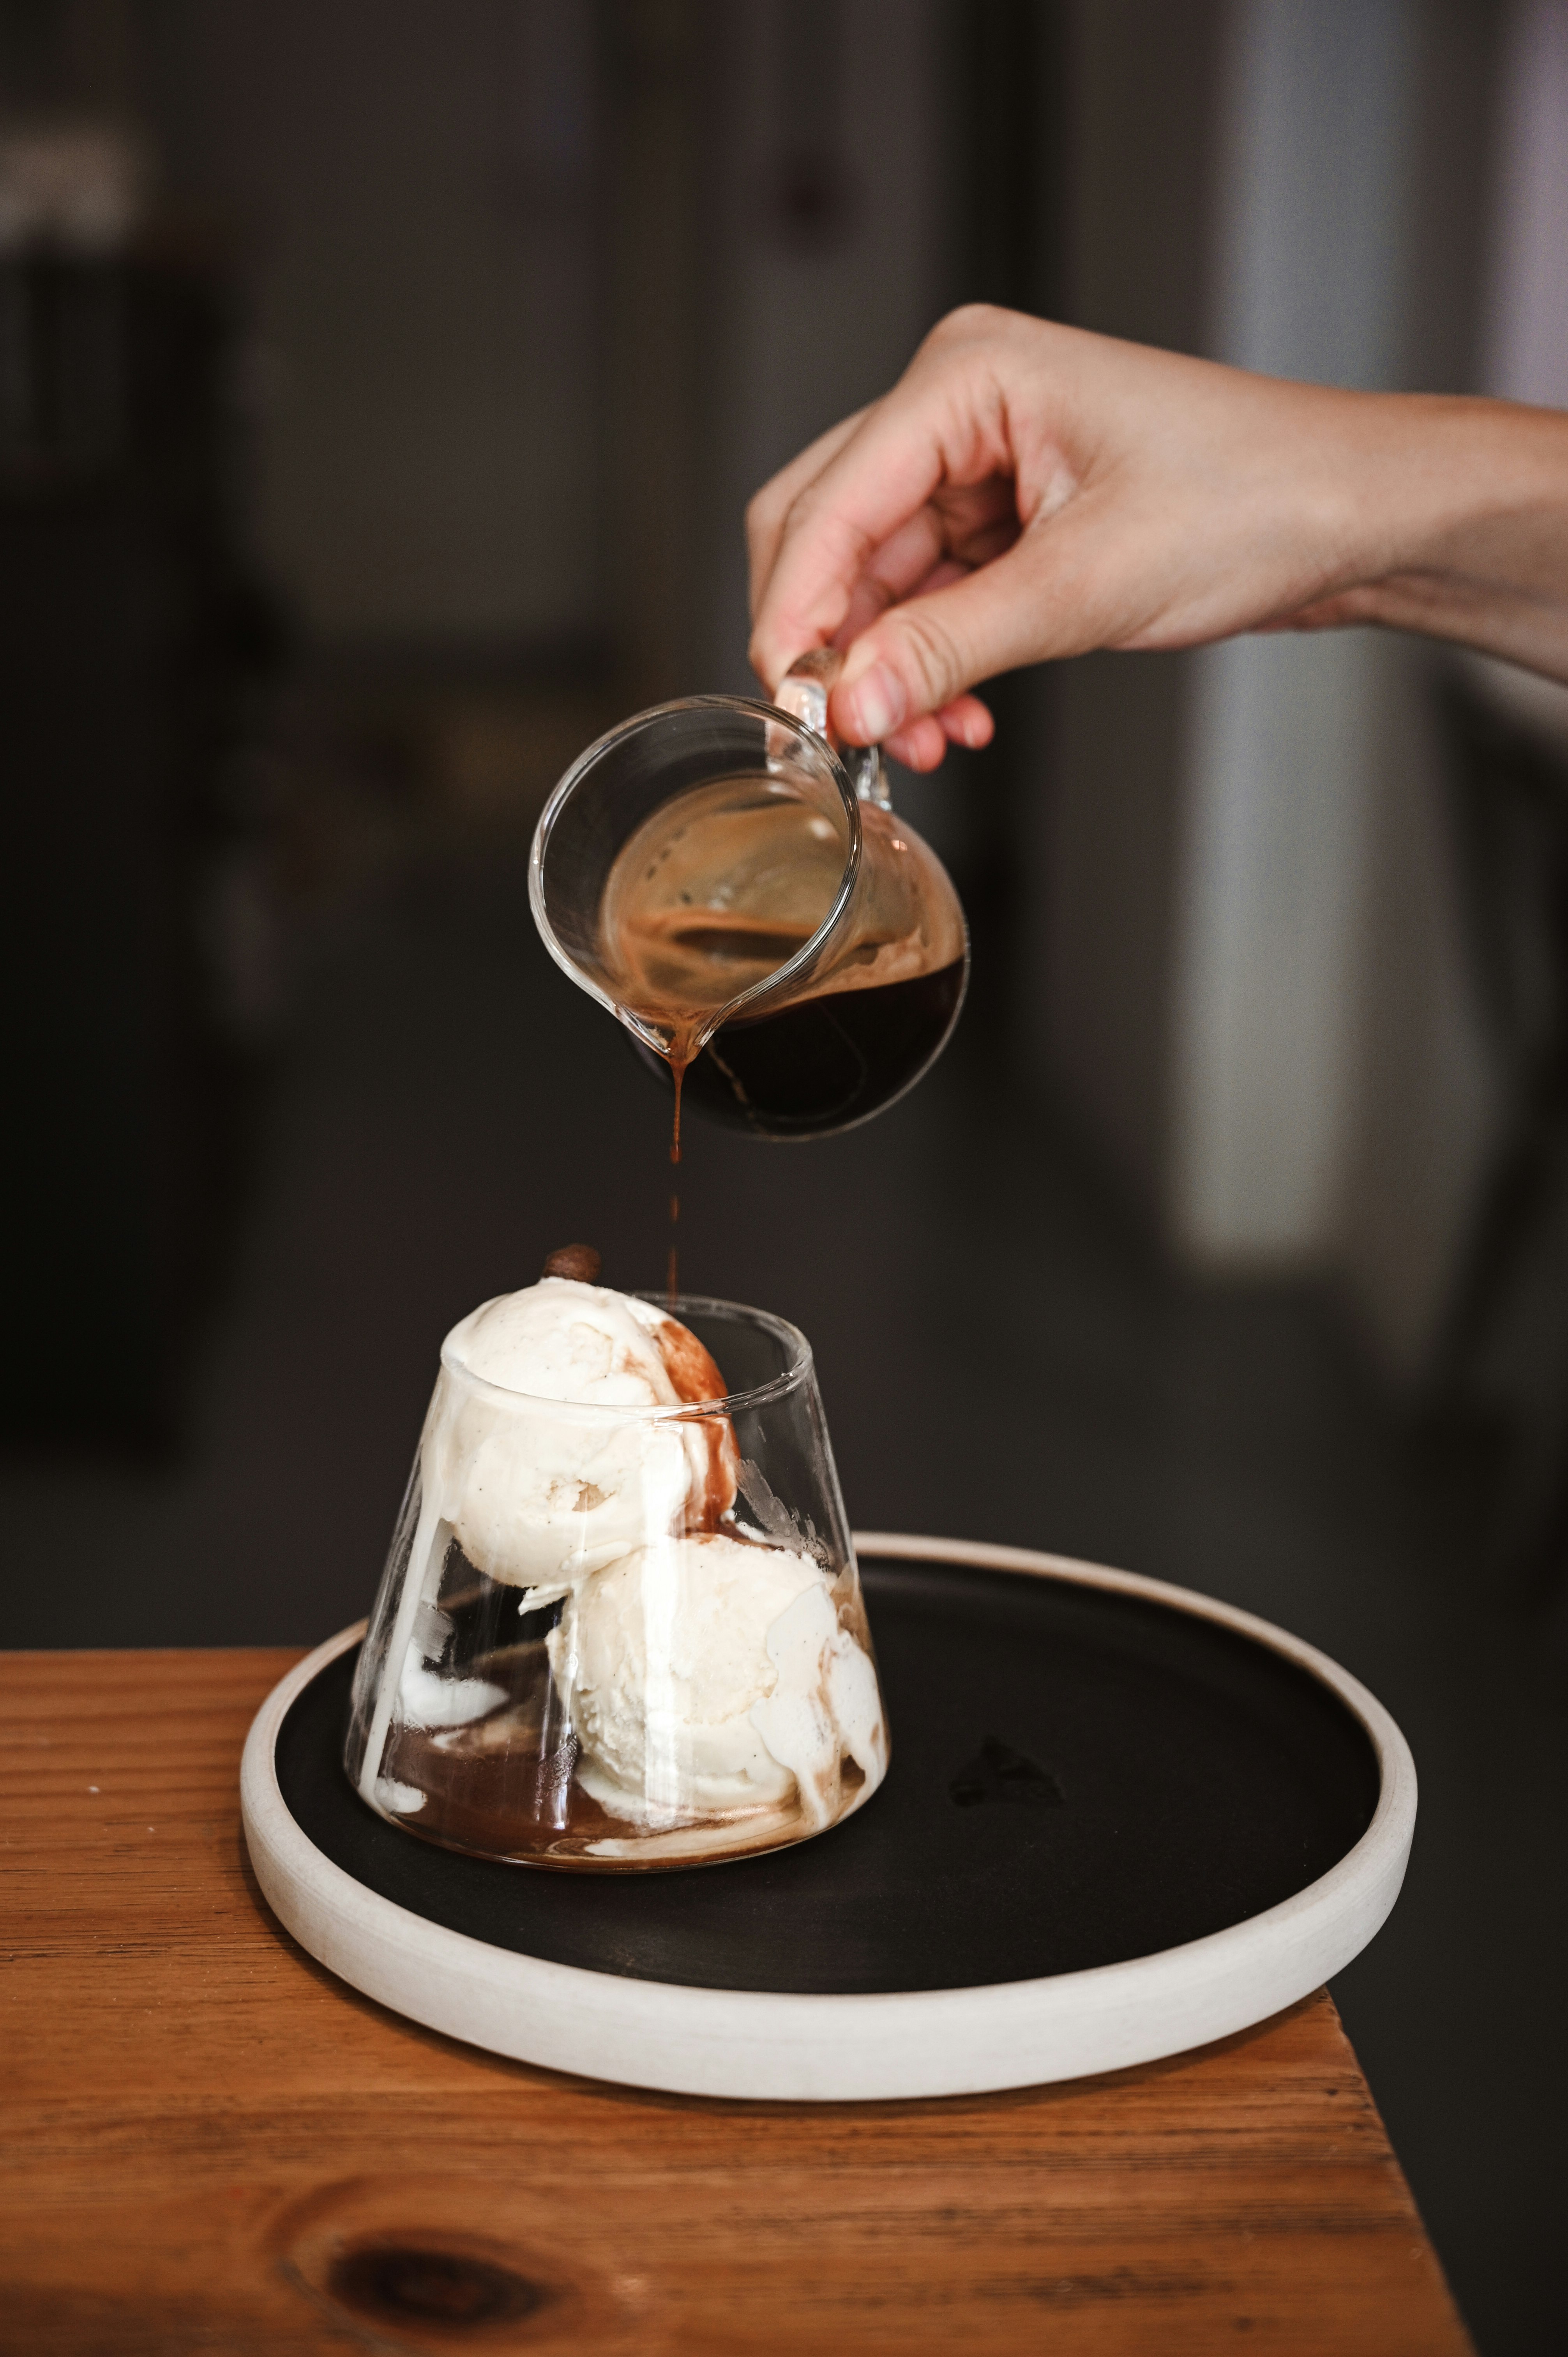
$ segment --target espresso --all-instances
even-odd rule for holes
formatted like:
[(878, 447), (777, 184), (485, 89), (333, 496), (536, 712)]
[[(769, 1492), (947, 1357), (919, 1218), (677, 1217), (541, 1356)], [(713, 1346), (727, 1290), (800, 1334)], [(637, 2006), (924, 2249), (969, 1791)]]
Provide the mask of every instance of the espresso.
[[(871, 1115), (907, 1089), (943, 1045), (961, 1002), (967, 964), (961, 917), (935, 857), (880, 804), (861, 805), (864, 852), (857, 877), (848, 877), (850, 834), (844, 813), (788, 780), (744, 777), (710, 781), (663, 805), (630, 837), (612, 866), (599, 911), (607, 981), (620, 1005), (639, 1020), (644, 1059), (675, 1083), (677, 1111), (671, 1161), (678, 1161), (682, 1100), (729, 1125), (767, 1138), (802, 1138), (843, 1129)], [(818, 937), (830, 916), (837, 921), (808, 968), (792, 979), (779, 973)], [(736, 1001), (762, 986), (756, 1010)]]
[[(964, 988), (965, 963), (961, 959), (938, 972), (867, 989), (824, 993), (749, 1021), (743, 1018), (722, 1027), (685, 1068), (681, 1083), (682, 1102), (727, 1125), (776, 1141), (822, 1135), (862, 1121), (899, 1097), (938, 1052), (958, 1012)], [(641, 1047), (642, 1061), (669, 1082), (671, 1063)]]

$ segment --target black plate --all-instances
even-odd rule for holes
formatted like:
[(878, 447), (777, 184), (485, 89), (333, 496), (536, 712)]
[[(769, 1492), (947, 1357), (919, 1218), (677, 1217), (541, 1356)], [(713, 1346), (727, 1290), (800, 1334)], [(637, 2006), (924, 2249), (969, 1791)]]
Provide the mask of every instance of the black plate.
[(332, 1663), (291, 1706), (275, 1744), (277, 1778), (289, 1810), (315, 1846), (363, 1885), (415, 1914), (507, 1950), (618, 1975), (728, 1989), (865, 1994), (980, 1986), (1058, 1974), (1153, 1953), (1236, 1924), (1305, 1889), (1348, 1852), (1370, 1824), (1380, 1780), (1369, 1737), (1331, 1690), (1266, 1647), (1176, 1608), (1069, 1582), (954, 1566), (862, 1562), (894, 1741), (888, 1781), (861, 1813), (821, 1838), (757, 1858), (686, 1871), (596, 1877), (491, 1863), (441, 1850), (385, 1824), (358, 1798), (340, 1765), (355, 1652)]

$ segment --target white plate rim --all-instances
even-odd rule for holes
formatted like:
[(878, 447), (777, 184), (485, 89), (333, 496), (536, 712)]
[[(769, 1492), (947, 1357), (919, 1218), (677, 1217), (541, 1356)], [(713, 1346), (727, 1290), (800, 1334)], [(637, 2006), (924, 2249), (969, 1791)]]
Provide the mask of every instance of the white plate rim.
[(1074, 2078), (1160, 2060), (1251, 2027), (1314, 1991), (1370, 1942), (1398, 1899), (1413, 1836), (1417, 1794), (1414, 1761), (1395, 1720), (1359, 1681), (1316, 1648), (1240, 1608), (1144, 1576), (1036, 1550), (910, 1534), (856, 1534), (857, 1553), (878, 1561), (940, 1561), (1133, 1594), (1234, 1630), (1296, 1663), (1337, 1695), (1365, 1728), (1380, 1762), (1380, 1793), (1367, 1832), (1327, 1873), (1292, 1898), (1235, 1926), (1153, 1955), (1048, 1977), (961, 1989), (835, 1996), (723, 1990), (626, 1978), (505, 1951), (429, 1921), (364, 1887), (315, 1847), (286, 1808), (273, 1760), (281, 1721), (303, 1688), (365, 1632), (360, 1621), (310, 1652), (266, 1697), (248, 1733), (241, 1770), (242, 1816), (252, 1861), (266, 1903), (305, 1950), (351, 1986), (422, 2025), (514, 2060), (562, 2072), (679, 2094), (765, 2100), (863, 2101), (972, 2094)]

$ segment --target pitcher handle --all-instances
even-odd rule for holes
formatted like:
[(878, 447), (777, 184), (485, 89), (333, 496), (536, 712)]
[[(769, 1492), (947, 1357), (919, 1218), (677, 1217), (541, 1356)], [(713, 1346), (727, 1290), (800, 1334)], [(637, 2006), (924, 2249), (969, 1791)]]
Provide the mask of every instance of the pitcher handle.
[(892, 807), (885, 764), (879, 747), (861, 748), (840, 746), (829, 731), (827, 711), (829, 696), (844, 662), (843, 651), (831, 646), (810, 651), (797, 659), (779, 685), (774, 700), (779, 708), (830, 742), (851, 775), (858, 799), (888, 810)]

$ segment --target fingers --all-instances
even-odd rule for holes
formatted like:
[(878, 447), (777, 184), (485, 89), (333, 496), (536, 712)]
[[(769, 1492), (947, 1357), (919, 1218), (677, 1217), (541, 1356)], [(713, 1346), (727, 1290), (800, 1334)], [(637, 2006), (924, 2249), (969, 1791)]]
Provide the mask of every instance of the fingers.
[[(845, 619), (835, 635), (835, 643), (845, 647), (890, 606), (927, 584), (935, 569), (943, 563), (941, 522), (935, 510), (928, 506), (909, 520), (874, 554), (854, 588)], [(951, 575), (956, 578), (964, 568), (954, 564)]]
[(901, 559), (908, 550), (899, 536), (914, 525), (916, 539), (929, 529), (919, 522), (938, 493), (985, 485), (995, 487), (1011, 476), (1011, 459), (992, 385), (917, 366), (915, 372), (865, 414), (813, 475), (803, 473), (776, 530), (771, 507), (759, 532), (773, 555), (757, 598), (751, 661), (764, 681), (774, 684), (800, 651), (831, 641), (844, 626), (857, 586), (881, 551), (895, 545)]
[(937, 716), (949, 741), (970, 750), (981, 750), (991, 742), (995, 733), (994, 719), (988, 706), (978, 697), (966, 694), (947, 705)]
[(1030, 546), (1023, 542), (1011, 553), (958, 580), (886, 609), (851, 646), (829, 707), (832, 726), (850, 743), (886, 741), (923, 717), (955, 709), (959, 727), (979, 726), (970, 709), (984, 710), (964, 694), (972, 684), (1035, 657), (1039, 597)]
[[(995, 726), (988, 708), (976, 697), (966, 693), (932, 716), (925, 716), (893, 735), (886, 748), (896, 759), (916, 770), (929, 770), (940, 765), (950, 743), (978, 750), (992, 740)], [(888, 573), (902, 587), (907, 574), (913, 573), (917, 552), (911, 541), (895, 563), (888, 554), (898, 541), (911, 538), (901, 533), (880, 554), (854, 593), (848, 619), (839, 634), (839, 644), (849, 645), (896, 600), (897, 592), (881, 575)], [(912, 585), (923, 597), (967, 578), (971, 567), (953, 559), (943, 557)]]
[(887, 738), (885, 749), (908, 768), (919, 772), (927, 772), (938, 768), (945, 756), (948, 741), (939, 719), (928, 714)]
[(821, 436), (774, 477), (753, 497), (746, 509), (746, 526), (748, 548), (750, 609), (754, 619), (773, 568), (787, 517), (798, 498), (853, 436), (869, 413), (869, 405), (842, 420)]
[(982, 749), (994, 736), (994, 722), (987, 707), (973, 695), (964, 695), (935, 716), (923, 716), (886, 739), (885, 749), (909, 769), (926, 772), (940, 765), (950, 743), (972, 749)]

